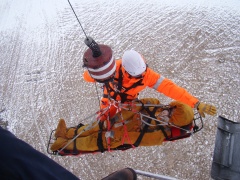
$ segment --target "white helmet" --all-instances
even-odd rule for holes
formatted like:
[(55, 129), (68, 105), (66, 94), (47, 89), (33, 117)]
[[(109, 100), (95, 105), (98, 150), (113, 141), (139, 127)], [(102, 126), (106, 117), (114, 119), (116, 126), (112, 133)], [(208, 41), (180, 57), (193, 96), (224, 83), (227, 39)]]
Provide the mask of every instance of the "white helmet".
[(125, 51), (122, 58), (122, 64), (125, 70), (132, 76), (137, 76), (142, 74), (146, 69), (146, 64), (142, 56), (137, 52), (133, 50), (127, 50), (129, 51)]

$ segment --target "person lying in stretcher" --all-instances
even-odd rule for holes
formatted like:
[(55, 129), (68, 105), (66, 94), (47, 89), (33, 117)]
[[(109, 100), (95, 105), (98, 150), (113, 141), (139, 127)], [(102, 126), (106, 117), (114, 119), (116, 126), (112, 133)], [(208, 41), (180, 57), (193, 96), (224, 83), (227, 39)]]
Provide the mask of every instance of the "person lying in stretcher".
[[(191, 107), (179, 101), (174, 101), (169, 104), (169, 106), (157, 106), (161, 104), (158, 99), (152, 98), (145, 98), (136, 103), (142, 103), (144, 106), (135, 106), (135, 109), (127, 110), (128, 109), (123, 109), (110, 119), (110, 128), (107, 127), (108, 121), (95, 121), (91, 124), (87, 125), (83, 125), (76, 127), (67, 128), (65, 121), (61, 118), (54, 135), (56, 139), (50, 148), (54, 152), (62, 149), (70, 151), (76, 151), (79, 153), (100, 151), (102, 152), (108, 149), (113, 150), (122, 149), (122, 147), (153, 146), (162, 144), (166, 140), (172, 138), (173, 134), (172, 128), (188, 126), (190, 129), (192, 126), (192, 122), (194, 118), (194, 113)], [(150, 104), (154, 106), (146, 106)]]

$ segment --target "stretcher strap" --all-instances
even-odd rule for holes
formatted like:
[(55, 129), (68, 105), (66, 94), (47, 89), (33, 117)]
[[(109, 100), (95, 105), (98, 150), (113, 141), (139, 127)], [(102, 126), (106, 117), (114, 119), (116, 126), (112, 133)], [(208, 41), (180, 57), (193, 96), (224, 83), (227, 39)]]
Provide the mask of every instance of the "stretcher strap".
[(101, 121), (99, 121), (99, 128), (97, 141), (97, 145), (99, 149), (99, 151), (103, 153), (104, 151), (103, 143), (102, 136), (103, 126), (103, 122)]
[[(145, 125), (140, 134), (138, 138), (134, 144), (133, 145), (133, 146), (138, 147), (141, 142), (142, 139), (145, 133), (148, 129), (149, 125), (146, 124)], [(151, 123), (151, 119), (148, 119), (147, 122), (149, 124)]]
[[(107, 137), (107, 144), (108, 150), (110, 153), (111, 147), (111, 137)], [(111, 123), (109, 119), (109, 115), (108, 117), (107, 122), (107, 130), (110, 131), (111, 127)]]
[[(140, 145), (138, 144), (140, 144), (143, 137), (145, 133), (148, 129), (149, 125), (147, 124), (150, 124), (152, 120), (151, 118), (148, 118), (147, 122), (141, 132), (138, 138), (134, 144), (132, 144), (136, 147)], [(151, 112), (149, 108), (144, 106), (144, 105), (140, 100), (140, 102), (142, 105), (143, 109), (147, 111), (147, 112), (150, 116), (151, 117), (156, 119), (155, 115), (157, 108), (158, 107), (154, 107), (152, 111)], [(165, 137), (166, 138), (168, 138), (167, 133), (165, 131), (163, 126), (159, 126), (160, 130), (161, 130)], [(158, 121), (157, 123), (159, 123)]]
[(132, 143), (130, 138), (128, 134), (127, 127), (123, 120), (122, 121), (124, 130), (124, 134), (122, 140), (122, 146), (124, 143), (126, 138), (128, 142), (132, 147), (132, 148), (136, 148), (135, 147)]
[[(78, 138), (75, 138), (73, 142), (74, 144), (73, 150), (73, 154), (78, 154), (78, 152), (76, 144), (76, 139)], [(77, 125), (77, 127), (74, 132), (74, 137), (76, 137), (77, 136), (79, 127)]]
[[(77, 148), (76, 143), (77, 138), (74, 139), (73, 144), (74, 142), (73, 153), (71, 154), (79, 154), (79, 152)], [(83, 126), (85, 125), (81, 123), (76, 127), (76, 128), (74, 132), (74, 137), (76, 137), (78, 134), (78, 129)]]

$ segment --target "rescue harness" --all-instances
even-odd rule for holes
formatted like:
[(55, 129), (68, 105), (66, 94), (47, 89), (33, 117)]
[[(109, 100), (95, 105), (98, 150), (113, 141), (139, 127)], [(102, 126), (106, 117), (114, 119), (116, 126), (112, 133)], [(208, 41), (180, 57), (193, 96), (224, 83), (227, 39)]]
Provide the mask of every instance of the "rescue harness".
[[(134, 99), (134, 97), (130, 98), (127, 97), (132, 95), (127, 94), (128, 91), (139, 86), (145, 85), (142, 82), (143, 79), (141, 78), (136, 82), (131, 85), (132, 86), (127, 87), (123, 87), (123, 78), (122, 65), (120, 65), (119, 71), (119, 75), (117, 79), (115, 76), (111, 82), (114, 86), (115, 84), (114, 80), (117, 81), (116, 88), (115, 90), (110, 84), (110, 82), (105, 82), (105, 84), (104, 85), (107, 90), (107, 94), (103, 94), (104, 99), (105, 98), (116, 99), (118, 95), (121, 99), (121, 103), (123, 103), (130, 100)], [(137, 97), (138, 93), (136, 96)]]

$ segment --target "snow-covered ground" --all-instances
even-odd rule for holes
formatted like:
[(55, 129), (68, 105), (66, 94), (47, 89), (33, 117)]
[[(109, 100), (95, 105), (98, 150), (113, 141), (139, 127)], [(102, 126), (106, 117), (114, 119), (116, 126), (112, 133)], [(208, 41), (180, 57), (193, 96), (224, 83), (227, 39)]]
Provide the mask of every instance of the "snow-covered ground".
[[(211, 164), (214, 147), (217, 122), (217, 116), (221, 115), (233, 121), (240, 121), (240, 9), (240, 1), (236, 0), (189, 1), (185, 0), (134, 0), (130, 1), (124, 0), (70, 0), (87, 34), (92, 37), (100, 44), (106, 44), (112, 47), (115, 58), (120, 58), (126, 49), (135, 49), (144, 55), (150, 67), (186, 89), (201, 100), (216, 105), (218, 112), (216, 117), (207, 116), (204, 120), (204, 129), (190, 138), (171, 143), (166, 143), (162, 146), (157, 147), (142, 147), (126, 151), (74, 157), (63, 157), (49, 156), (46, 151), (49, 136), (52, 130), (56, 128), (59, 118), (64, 118), (70, 127), (81, 123), (89, 123), (81, 120), (98, 109), (98, 99), (94, 85), (83, 81), (82, 55), (87, 48), (83, 41), (85, 37), (69, 5), (67, 0), (41, 0), (37, 1), (23, 0), (1, 0), (0, 5), (0, 119), (9, 123), (8, 129), (17, 136), (53, 159), (83, 180), (94, 179), (99, 179), (114, 171), (127, 167), (187, 180), (198, 179), (210, 179)], [(139, 97), (158, 97), (162, 103), (168, 103), (172, 100), (150, 89), (146, 89)], [(139, 180), (148, 178), (139, 176)], [(100, 93), (100, 85), (97, 89)]]

